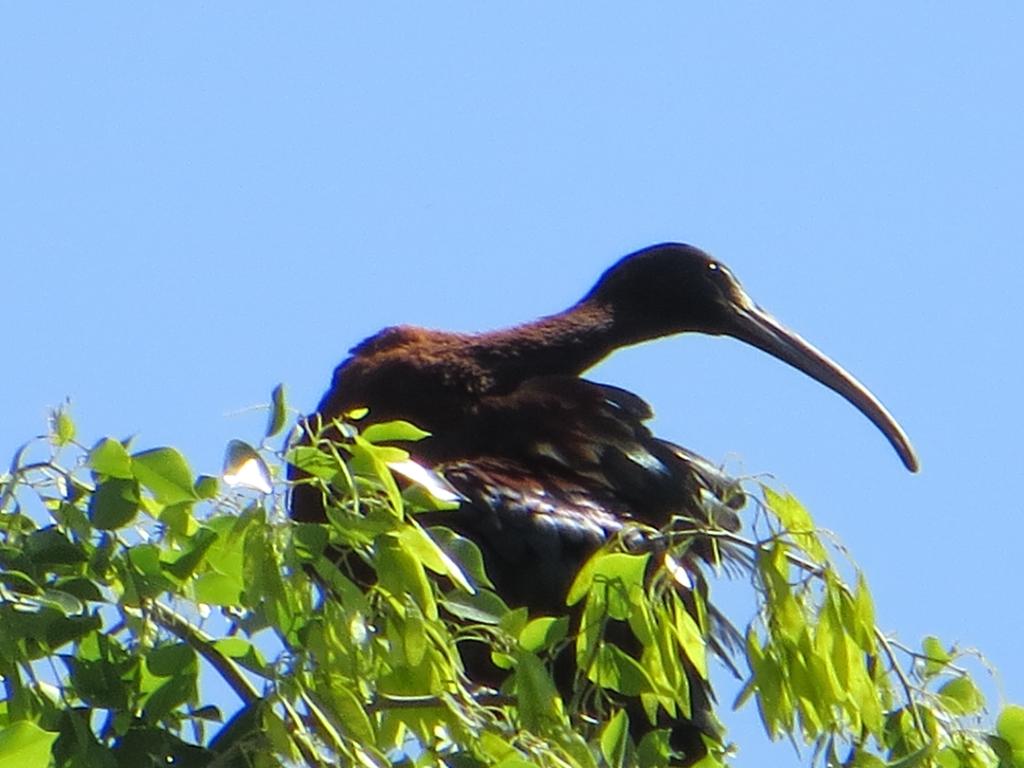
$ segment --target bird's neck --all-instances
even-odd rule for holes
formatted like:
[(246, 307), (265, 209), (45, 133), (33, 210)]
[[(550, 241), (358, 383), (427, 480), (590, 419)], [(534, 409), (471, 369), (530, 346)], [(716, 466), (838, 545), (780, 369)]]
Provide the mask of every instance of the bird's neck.
[(617, 322), (610, 308), (596, 302), (583, 301), (563, 312), (508, 329), (484, 334), (478, 337), (480, 344), (479, 353), (499, 368), (507, 365), (513, 368), (528, 366), (533, 375), (578, 375), (602, 360), (617, 348), (642, 341), (654, 336), (632, 333)]

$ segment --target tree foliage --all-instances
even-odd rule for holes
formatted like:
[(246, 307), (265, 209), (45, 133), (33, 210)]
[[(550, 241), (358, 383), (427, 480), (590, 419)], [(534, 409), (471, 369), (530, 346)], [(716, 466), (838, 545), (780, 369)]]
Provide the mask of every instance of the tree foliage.
[[(985, 701), (956, 649), (931, 636), (912, 650), (878, 628), (866, 580), (817, 529), (797, 499), (760, 486), (748, 507), (750, 523), (746, 536), (716, 530), (648, 532), (670, 555), (652, 569), (651, 554), (614, 541), (584, 566), (568, 598), (583, 614), (577, 632), (565, 616), (536, 616), (509, 607), (492, 591), (477, 547), (448, 530), (421, 525), (418, 513), (445, 507), (417, 484), (399, 483), (393, 471), (408, 455), (388, 443), (423, 436), (414, 426), (400, 422), (359, 429), (361, 413), (350, 414), (344, 445), (272, 449), (287, 421), (283, 390), (275, 390), (266, 434), (258, 450), (235, 440), (223, 476), (196, 475), (174, 448), (139, 449), (110, 437), (83, 447), (67, 410), (55, 411), (48, 436), (18, 449), (0, 486), (0, 766), (210, 766), (343, 765), (660, 766), (672, 763), (666, 732), (655, 730), (633, 744), (624, 701), (640, 699), (647, 714), (687, 715), (690, 704), (683, 659), (707, 676), (710, 620), (703, 594), (685, 589), (687, 574), (673, 571), (671, 555), (700, 536), (744, 552), (758, 607), (755, 617), (731, 617), (746, 630), (738, 662), (747, 678), (735, 706), (756, 705), (768, 736), (804, 745), (807, 764), (863, 766), (1024, 766), (1024, 708), (1007, 706), (992, 724), (985, 719)], [(342, 499), (328, 507), (329, 525), (297, 524), (286, 520), (286, 457)], [(501, 691), (481, 690), (465, 674), (458, 648), (471, 642), (487, 644), (493, 662), (510, 673)], [(558, 653), (574, 654), (579, 669), (575, 694), (563, 701), (552, 680), (551, 662)], [(605, 629), (628, 626), (642, 650), (629, 653), (607, 639)], [(702, 766), (727, 765), (733, 745), (710, 741)]]

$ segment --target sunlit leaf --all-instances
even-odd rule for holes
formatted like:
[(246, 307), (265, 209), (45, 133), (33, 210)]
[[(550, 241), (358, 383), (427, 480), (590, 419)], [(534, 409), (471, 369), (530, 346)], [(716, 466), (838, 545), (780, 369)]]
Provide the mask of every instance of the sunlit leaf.
[(0, 767), (5, 768), (47, 768), (51, 763), (51, 748), (59, 734), (44, 730), (34, 723), (26, 720), (20, 720), (0, 730)]
[(361, 435), (365, 440), (371, 443), (377, 443), (389, 441), (419, 441), (431, 434), (406, 421), (398, 420), (394, 421), (372, 424), (362, 430)]
[(611, 644), (606, 644), (599, 647), (596, 662), (589, 671), (588, 676), (595, 683), (628, 696), (634, 696), (655, 691), (655, 686), (643, 667), (635, 660), (616, 646)]
[(51, 429), (51, 439), (56, 446), (61, 447), (65, 446), (74, 440), (76, 430), (74, 422), (71, 417), (66, 405), (51, 411), (50, 417)]
[(443, 504), (452, 505), (464, 499), (443, 477), (419, 463), (410, 459), (400, 461), (390, 461), (387, 465), (392, 472), (399, 475), (424, 491), (429, 499)]
[(628, 744), (629, 719), (625, 710), (619, 710), (606, 724), (601, 733), (599, 741), (602, 755), (609, 768), (618, 768), (625, 764), (626, 749)]
[(288, 453), (287, 461), (291, 464), (312, 476), (325, 480), (330, 480), (339, 472), (338, 460), (331, 454), (311, 446), (296, 446)]
[(997, 719), (996, 726), (996, 733), (1007, 742), (1013, 750), (1024, 750), (1024, 707), (1017, 705), (1007, 705), (1000, 713)]
[(196, 480), (194, 487), (195, 492), (198, 498), (203, 499), (212, 499), (216, 497), (219, 492), (219, 482), (217, 478), (209, 475), (200, 475)]
[(922, 643), (922, 651), (924, 658), (924, 671), (927, 676), (933, 676), (940, 673), (945, 669), (947, 664), (952, 660), (952, 656), (937, 637), (933, 636), (926, 636)]
[(95, 444), (87, 456), (87, 465), (97, 473), (114, 478), (129, 479), (133, 477), (130, 455), (120, 442), (109, 438), (104, 438)]
[(428, 530), (431, 536), (443, 550), (451, 555), (460, 566), (462, 571), (472, 579), (478, 586), (487, 587), (493, 587), (492, 583), (486, 574), (482, 554), (477, 544), (447, 528), (439, 527), (432, 527)]
[(636, 593), (633, 588), (643, 584), (650, 553), (639, 555), (615, 552), (599, 552), (584, 565), (574, 582), (567, 598), (567, 605), (573, 605), (585, 596), (592, 588), (603, 590), (608, 608), (608, 614), (611, 618), (623, 620), (627, 619), (631, 611), (631, 596)]
[(405, 548), (397, 536), (385, 535), (378, 538), (377, 549), (378, 573), (381, 587), (389, 591), (394, 597), (399, 598), (407, 594), (413, 597), (422, 613), (431, 620), (437, 619), (437, 608), (432, 589), (424, 571), (422, 563)]
[(164, 447), (143, 451), (132, 456), (132, 471), (141, 484), (150, 490), (158, 501), (164, 504), (173, 504), (194, 500), (196, 496), (193, 486), (192, 474), (183, 456), (176, 449)]
[(85, 607), (81, 600), (65, 591), (54, 589), (48, 589), (34, 599), (39, 603), (51, 607), (66, 615), (76, 615), (84, 612)]
[[(673, 611), (674, 627), (679, 644), (684, 650), (687, 657), (702, 678), (708, 678), (706, 642), (702, 632), (682, 601), (677, 600), (672, 603)], [(700, 599), (695, 595), (693, 599)]]
[(195, 599), (201, 603), (229, 607), (240, 605), (244, 584), (240, 579), (211, 571), (199, 575), (194, 582)]
[(508, 607), (498, 595), (489, 590), (482, 589), (473, 594), (462, 591), (453, 591), (445, 597), (441, 604), (451, 614), (467, 621), (492, 625), (497, 625), (509, 611)]
[(414, 667), (422, 664), (427, 648), (427, 641), (423, 615), (416, 604), (411, 598), (407, 597), (405, 604), (405, 614), (402, 639), (407, 663)]
[(225, 452), (222, 473), (222, 478), (232, 488), (246, 488), (256, 490), (268, 495), (272, 490), (270, 471), (265, 461), (253, 447), (243, 441), (234, 439), (229, 442)]
[(969, 677), (965, 676), (960, 676), (949, 681), (940, 687), (938, 693), (948, 708), (956, 714), (969, 714), (977, 711), (984, 706), (984, 697)]
[(823, 563), (827, 558), (827, 554), (819, 539), (812, 518), (804, 506), (791, 494), (782, 495), (762, 484), (763, 495), (769, 510), (775, 514), (784, 530), (788, 533), (801, 549), (817, 563)]
[(200, 528), (192, 538), (187, 549), (179, 553), (169, 552), (162, 555), (163, 568), (178, 579), (185, 579), (189, 577), (203, 559), (207, 551), (217, 538), (217, 534), (208, 528)]
[(417, 525), (413, 524), (405, 527), (401, 530), (399, 537), (402, 543), (408, 550), (419, 558), (425, 566), (434, 572), (448, 577), (463, 590), (469, 592), (474, 592), (475, 588), (468, 580), (457, 563), (448, 556), (437, 544), (426, 531)]
[(143, 707), (143, 718), (151, 722), (156, 722), (195, 696), (196, 684), (195, 672), (172, 676), (151, 694), (147, 699)]
[(216, 640), (213, 647), (223, 655), (256, 672), (264, 673), (267, 667), (267, 663), (259, 649), (246, 639), (238, 637), (229, 637)]
[(568, 617), (539, 617), (529, 622), (519, 634), (519, 644), (525, 650), (535, 653), (552, 647), (566, 637), (569, 625)]

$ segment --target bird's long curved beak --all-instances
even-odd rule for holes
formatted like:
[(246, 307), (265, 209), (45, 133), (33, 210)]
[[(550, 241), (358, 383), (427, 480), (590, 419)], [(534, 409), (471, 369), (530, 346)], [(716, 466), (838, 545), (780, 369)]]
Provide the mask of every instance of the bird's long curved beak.
[(893, 446), (908, 470), (915, 473), (919, 468), (918, 459), (907, 435), (894, 418), (875, 396), (849, 373), (797, 334), (786, 328), (768, 313), (758, 307), (746, 296), (736, 297), (732, 324), (727, 334), (758, 348), (796, 368), (839, 394), (856, 407), (879, 428)]

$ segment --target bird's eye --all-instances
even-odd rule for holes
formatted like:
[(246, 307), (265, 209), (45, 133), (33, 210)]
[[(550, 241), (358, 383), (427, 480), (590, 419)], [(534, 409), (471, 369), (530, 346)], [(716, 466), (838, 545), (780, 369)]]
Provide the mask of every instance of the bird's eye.
[(723, 265), (717, 262), (708, 262), (707, 267), (712, 276), (712, 278), (719, 281), (728, 280), (730, 274), (728, 269)]

